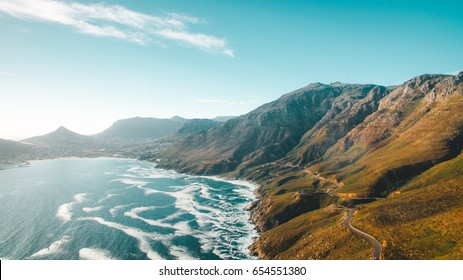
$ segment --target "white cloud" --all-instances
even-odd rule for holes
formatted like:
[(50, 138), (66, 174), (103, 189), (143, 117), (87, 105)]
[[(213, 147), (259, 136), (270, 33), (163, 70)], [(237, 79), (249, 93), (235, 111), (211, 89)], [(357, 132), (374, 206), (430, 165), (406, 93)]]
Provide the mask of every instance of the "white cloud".
[(176, 40), (207, 50), (213, 50), (221, 52), (226, 55), (231, 56), (229, 57), (234, 57), (233, 51), (226, 48), (226, 40), (203, 34), (196, 34), (183, 31), (174, 30), (170, 29), (163, 29), (155, 32), (155, 34), (165, 38)]
[(22, 20), (28, 20), (50, 22), (74, 27), (81, 33), (104, 37), (111, 37), (144, 45), (153, 40), (163, 39), (173, 41), (192, 46), (211, 52), (221, 53), (234, 58), (234, 52), (227, 45), (227, 40), (210, 35), (195, 33), (189, 30), (189, 25), (196, 24), (202, 20), (191, 16), (175, 13), (170, 13), (160, 16), (145, 14), (130, 10), (120, 5), (94, 4), (83, 4), (76, 2), (49, 0), (0, 0), (0, 12)]

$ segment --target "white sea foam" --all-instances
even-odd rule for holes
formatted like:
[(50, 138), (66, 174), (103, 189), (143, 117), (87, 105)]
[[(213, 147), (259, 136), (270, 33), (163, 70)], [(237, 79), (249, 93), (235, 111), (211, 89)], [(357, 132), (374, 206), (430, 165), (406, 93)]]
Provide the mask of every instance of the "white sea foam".
[(200, 227), (204, 227), (208, 222), (208, 218), (205, 214), (198, 211), (199, 205), (195, 200), (194, 202), (193, 192), (200, 189), (199, 185), (193, 184), (185, 187), (183, 190), (176, 192), (172, 193), (171, 195), (176, 198), (175, 207), (193, 215), (196, 217), (196, 220), (200, 226)]
[(85, 201), (85, 196), (89, 194), (87, 193), (82, 193), (74, 195), (74, 202), (77, 203), (81, 203)]
[(42, 249), (31, 255), (31, 259), (32, 258), (42, 257), (62, 252), (62, 246), (69, 242), (70, 241), (70, 237), (68, 236), (64, 236), (63, 238), (52, 243), (49, 247)]
[(116, 259), (112, 257), (110, 252), (106, 250), (94, 248), (83, 248), (79, 250), (79, 258), (82, 260), (113, 260)]
[[(176, 230), (176, 235), (183, 234), (191, 234), (191, 229), (188, 225), (188, 222), (181, 222), (174, 224), (169, 224), (165, 222), (166, 220), (171, 219), (172, 219), (172, 215), (164, 219), (156, 220), (155, 220), (144, 218), (138, 215), (140, 213), (145, 211), (158, 209), (164, 207), (160, 207), (152, 206), (150, 207), (138, 207), (134, 208), (129, 211), (125, 212), (124, 215), (134, 219), (137, 219), (142, 221), (150, 225), (155, 226), (166, 228), (170, 228)], [(177, 216), (179, 214), (173, 214)]]
[(123, 178), (118, 178), (120, 179), (115, 179), (111, 181), (117, 181), (127, 185), (134, 186), (144, 186), (148, 184), (149, 184), (149, 182), (138, 180)]
[(71, 202), (60, 205), (57, 210), (56, 216), (62, 220), (65, 223), (71, 220), (72, 216), (72, 211), (71, 213), (72, 208), (75, 204), (79, 204), (85, 201), (85, 196), (89, 194), (87, 193), (82, 193), (74, 195), (74, 200)]
[(158, 260), (163, 259), (159, 254), (152, 249), (149, 243), (148, 239), (155, 240), (160, 240), (165, 239), (166, 236), (158, 235), (160, 234), (148, 233), (143, 231), (137, 228), (130, 227), (120, 224), (114, 222), (110, 222), (98, 217), (94, 217), (90, 218), (83, 218), (80, 220), (93, 220), (103, 225), (122, 231), (126, 234), (136, 239), (139, 243), (139, 250), (146, 254), (148, 258), (154, 260)]
[(73, 204), (72, 202), (68, 203), (67, 203), (60, 205), (56, 211), (56, 216), (61, 219), (65, 223), (70, 221), (72, 216), (71, 212), (71, 208)]
[(249, 181), (239, 180), (233, 180), (229, 181), (225, 181), (231, 183), (235, 185), (244, 186), (248, 188), (252, 191), (256, 190), (259, 187), (258, 184)]
[(134, 203), (132, 203), (130, 204), (118, 205), (109, 209), (110, 214), (114, 216), (116, 215), (117, 211), (118, 211), (124, 208), (128, 207), (132, 205), (134, 205)]
[(139, 166), (135, 166), (127, 170), (129, 172), (136, 174), (135, 176), (131, 174), (126, 174), (124, 175), (129, 175), (128, 177), (146, 178), (157, 179), (167, 178), (174, 179), (183, 177), (185, 176), (174, 171), (170, 170), (159, 169), (152, 167), (147, 168)]
[(173, 245), (169, 247), (169, 253), (173, 256), (177, 258), (179, 260), (195, 260), (198, 259), (193, 257), (189, 254), (188, 253), (188, 249), (185, 247), (179, 246), (175, 246)]
[(66, 223), (67, 222), (71, 219), (72, 215), (70, 210), (73, 204), (74, 203), (67, 203), (59, 206), (57, 210), (56, 216)]
[(257, 187), (258, 189), (258, 185), (252, 182), (243, 180), (230, 180), (222, 178), (215, 176), (189, 176), (192, 178), (203, 178), (215, 181), (222, 182), (230, 183), (231, 184), (240, 186), (244, 186), (252, 190), (253, 192)]
[(123, 177), (134, 178), (139, 178), (141, 177), (130, 174), (124, 173), (126, 174), (124, 174), (119, 175)]
[(100, 206), (96, 207), (86, 207), (82, 208), (83, 211), (88, 213), (89, 212), (93, 212), (102, 210), (105, 207), (103, 206)]
[[(179, 222), (173, 225), (173, 227), (178, 231), (175, 233), (180, 234), (186, 234), (184, 235), (191, 234), (192, 232), (191, 227), (189, 225), (189, 221), (182, 221), (184, 222)], [(168, 217), (169, 219), (172, 217)]]
[(143, 170), (143, 168), (139, 166), (134, 166), (130, 167), (127, 171), (132, 172), (136, 172), (142, 170)]
[(156, 193), (166, 193), (161, 191), (160, 191), (149, 188), (148, 188), (141, 186), (135, 186), (138, 188), (144, 191), (145, 196), (148, 195)]
[(110, 194), (112, 193), (109, 194), (106, 196), (100, 199), (99, 199), (97, 203), (99, 204), (112, 198), (113, 197), (117, 196), (121, 196), (121, 194)]
[(209, 191), (210, 187), (203, 184), (196, 183), (200, 188), (200, 192), (202, 197), (208, 199), (212, 200), (216, 200), (218, 199), (212, 198), (212, 197)]
[[(193, 233), (199, 237), (202, 251), (211, 251), (221, 258), (226, 259), (233, 255), (231, 251), (238, 251), (245, 255), (248, 254), (247, 246), (251, 243), (253, 238), (257, 235), (252, 225), (247, 223), (248, 218), (246, 213), (242, 212), (242, 209), (248, 202), (238, 205), (234, 205), (228, 201), (229, 197), (227, 195), (217, 194), (217, 199), (211, 195), (209, 186), (194, 182), (195, 177), (190, 177), (191, 184), (180, 191), (172, 194), (176, 199), (175, 206), (183, 211), (194, 215), (198, 224), (201, 228)], [(244, 197), (250, 200), (255, 198), (253, 192), (255, 185), (251, 183), (242, 181), (229, 181), (214, 177), (207, 177), (210, 179), (231, 183), (240, 187), (232, 189), (239, 197)], [(194, 199), (194, 193), (199, 193), (207, 202), (199, 203)], [(244, 244), (238, 248), (230, 244), (237, 239)], [(237, 229), (234, 224), (242, 222), (246, 225), (244, 228)], [(212, 206), (204, 205), (209, 204), (207, 201), (212, 202)], [(244, 234), (246, 237), (239, 237)]]

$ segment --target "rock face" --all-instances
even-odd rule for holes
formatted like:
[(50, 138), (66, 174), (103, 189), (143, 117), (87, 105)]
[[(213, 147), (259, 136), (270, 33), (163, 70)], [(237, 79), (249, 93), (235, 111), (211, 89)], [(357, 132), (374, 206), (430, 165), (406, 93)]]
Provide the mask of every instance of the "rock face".
[[(397, 87), (387, 87), (374, 85), (314, 84), (287, 94), (275, 101), (264, 105), (247, 114), (228, 121), (214, 128), (192, 133), (175, 141), (169, 148), (160, 153), (161, 167), (172, 168), (185, 172), (200, 174), (220, 174), (252, 180), (260, 184), (258, 192), (259, 201), (251, 207), (252, 217), (262, 235), (251, 248), (263, 258), (307, 258), (362, 258), (369, 255), (370, 248), (357, 236), (344, 232), (338, 235), (331, 233), (338, 230), (343, 211), (337, 206), (369, 202), (364, 216), (360, 210), (364, 229), (383, 234), (380, 230), (376, 231), (373, 227), (386, 224), (379, 209), (393, 212), (398, 203), (405, 201), (407, 205), (401, 205), (401, 211), (411, 217), (418, 217), (416, 205), (441, 204), (421, 190), (414, 196), (415, 192), (409, 192), (405, 200), (396, 196), (411, 188), (418, 189), (428, 187), (426, 180), (415, 181), (428, 171), (436, 168), (445, 174), (448, 186), (455, 185), (449, 174), (461, 174), (456, 171), (461, 163), (445, 164), (461, 156), (463, 142), (463, 71), (457, 75), (423, 75), (412, 79)], [(403, 238), (415, 239), (414, 234), (429, 232), (436, 229), (405, 230), (410, 221), (397, 219), (393, 229)], [(408, 252), (388, 251), (385, 256), (392, 258), (416, 256), (438, 257), (429, 253), (417, 252), (412, 250), (426, 250), (422, 248), (411, 248)], [(442, 248), (449, 256), (463, 258), (463, 244), (448, 240), (456, 246)], [(433, 208), (432, 220), (450, 215), (449, 205)], [(456, 190), (440, 187), (445, 183), (431, 183), (442, 192), (433, 197), (453, 197)], [(447, 219), (445, 232), (463, 231), (463, 226)], [(384, 242), (401, 243), (392, 236), (384, 235)], [(456, 207), (463, 207), (463, 198), (453, 200)], [(433, 180), (439, 182), (443, 177), (433, 174)], [(353, 246), (358, 249), (354, 254), (347, 250)], [(309, 243), (315, 249), (306, 250)], [(344, 247), (345, 242), (350, 242), (352, 246)], [(396, 219), (390, 214), (387, 221)]]
[(209, 119), (192, 119), (187, 121), (176, 131), (177, 136), (178, 135), (186, 135), (192, 133), (199, 132), (203, 132), (220, 125), (220, 122)]
[(285, 95), (273, 102), (266, 104), (247, 114), (230, 120), (219, 126), (210, 130), (193, 134), (179, 142), (164, 153), (161, 166), (199, 174), (218, 174), (234, 171), (239, 172), (248, 168), (280, 159), (300, 143), (301, 137), (321, 121), (326, 122), (347, 107), (352, 106), (365, 97), (373, 90), (372, 95), (377, 91), (385, 92), (384, 88), (374, 89), (375, 85), (334, 85), (312, 84), (306, 87)]
[(371, 114), (377, 110), (381, 99), (390, 92), (385, 87), (379, 86), (369, 87), (363, 87), (354, 85), (350, 88), (346, 88), (343, 94), (334, 100), (332, 107), (327, 113), (314, 127), (304, 134), (298, 145), (290, 153), (287, 158), (295, 164), (306, 164), (319, 158), (332, 146), (349, 132), (356, 126), (361, 123)]
[(458, 155), (463, 147), (463, 114), (458, 112), (463, 111), (461, 73), (456, 77), (440, 75), (425, 75), (412, 79), (396, 89), (380, 101), (378, 109), (367, 117), (364, 121), (351, 130), (315, 162), (309, 163), (310, 169), (325, 175), (334, 176), (345, 183), (345, 188), (341, 189), (340, 193), (356, 193), (362, 196), (383, 196), (406, 181), (440, 162), (453, 158)]

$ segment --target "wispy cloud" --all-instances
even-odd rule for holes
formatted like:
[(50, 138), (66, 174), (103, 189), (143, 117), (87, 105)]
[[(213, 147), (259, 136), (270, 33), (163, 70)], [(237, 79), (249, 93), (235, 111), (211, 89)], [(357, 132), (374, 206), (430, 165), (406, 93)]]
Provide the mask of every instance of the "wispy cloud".
[(1, 72), (0, 70), (0, 76), (4, 76), (18, 78), (19, 76), (18, 74), (7, 72)]
[(168, 40), (196, 47), (209, 52), (221, 53), (234, 58), (234, 51), (228, 47), (225, 39), (210, 35), (192, 32), (189, 28), (192, 24), (197, 24), (202, 21), (195, 17), (182, 14), (170, 13), (160, 16), (145, 14), (131, 10), (119, 5), (97, 4), (84, 4), (76, 2), (49, 0), (0, 0), (0, 12), (4, 13), (21, 20), (28, 20), (50, 22), (70, 26), (82, 33), (104, 37), (111, 37), (136, 43), (141, 45), (145, 45), (152, 41), (161, 39)]

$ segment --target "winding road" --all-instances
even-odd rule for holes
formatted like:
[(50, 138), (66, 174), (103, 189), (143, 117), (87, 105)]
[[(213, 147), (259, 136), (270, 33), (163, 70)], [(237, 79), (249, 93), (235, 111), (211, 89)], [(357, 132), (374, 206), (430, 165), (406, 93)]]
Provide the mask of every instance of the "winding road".
[(367, 239), (372, 243), (373, 247), (374, 250), (373, 255), (374, 260), (380, 260), (381, 258), (381, 252), (382, 248), (381, 243), (377, 241), (374, 237), (364, 232), (363, 232), (356, 228), (351, 225), (351, 221), (355, 212), (356, 208), (348, 208), (347, 218), (343, 221), (343, 225), (355, 233)]

